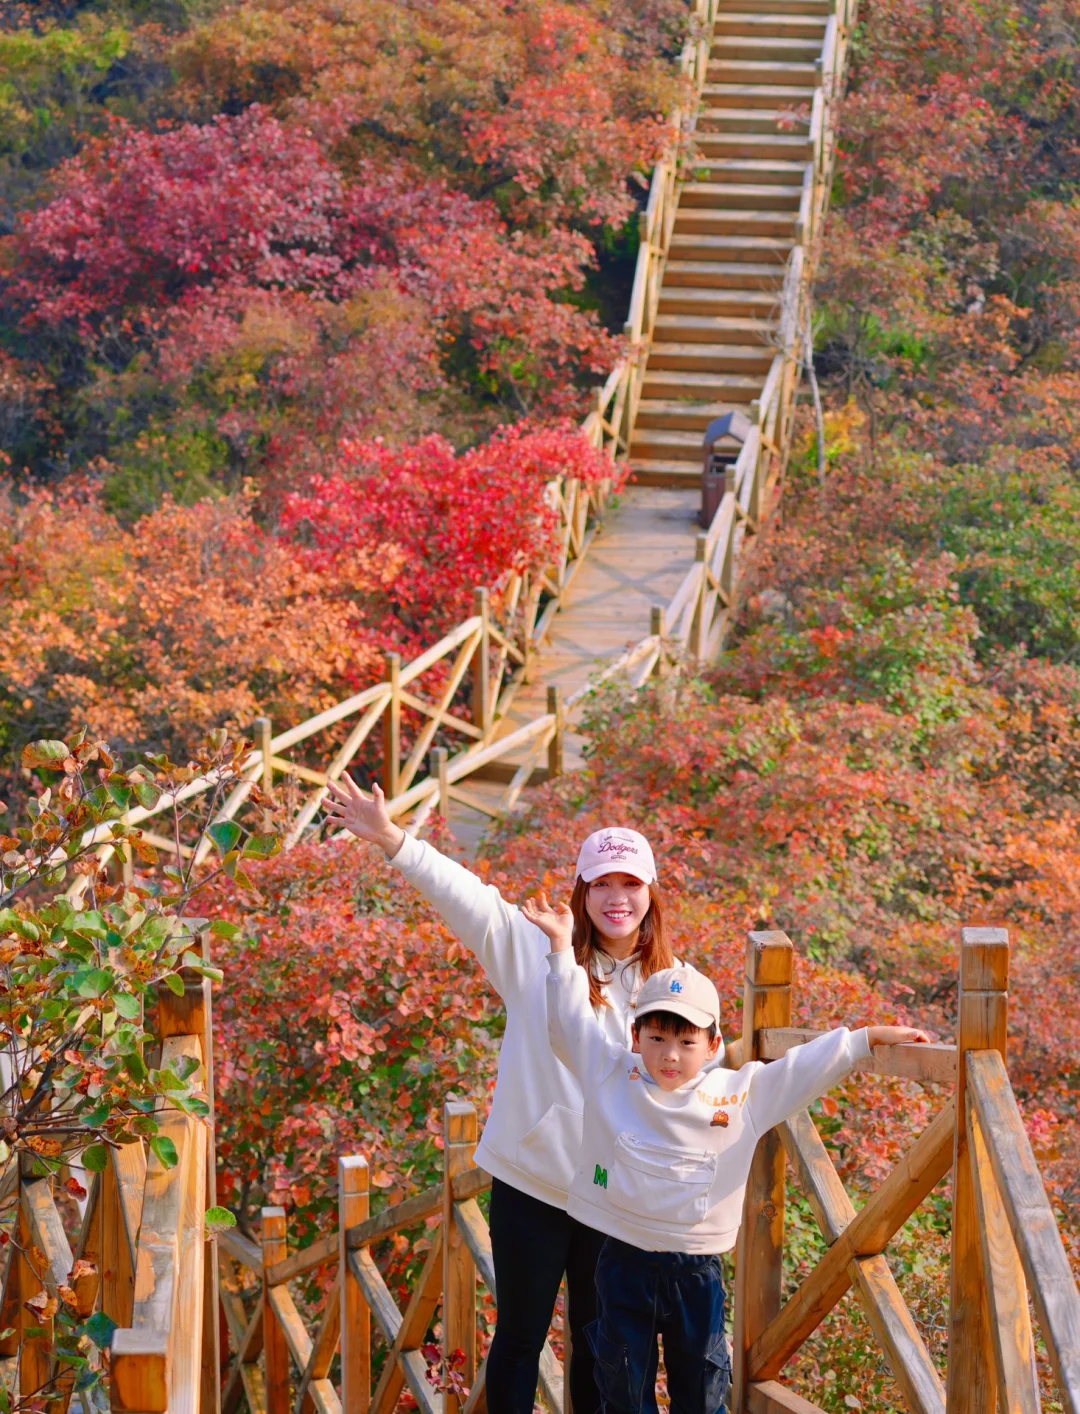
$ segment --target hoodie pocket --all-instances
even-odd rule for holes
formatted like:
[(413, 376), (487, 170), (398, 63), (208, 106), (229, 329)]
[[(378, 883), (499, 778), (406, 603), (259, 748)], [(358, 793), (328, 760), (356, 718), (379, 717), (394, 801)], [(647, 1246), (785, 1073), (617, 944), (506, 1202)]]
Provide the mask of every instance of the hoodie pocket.
[(717, 1157), (714, 1153), (650, 1144), (624, 1132), (617, 1136), (608, 1193), (612, 1203), (635, 1217), (668, 1223), (690, 1225), (703, 1221), (709, 1211), (709, 1196), (716, 1173)]
[(556, 1104), (549, 1107), (540, 1119), (520, 1140), (517, 1147), (517, 1165), (525, 1171), (534, 1174), (556, 1188), (568, 1190), (576, 1172), (582, 1143), (583, 1123), (582, 1113)]

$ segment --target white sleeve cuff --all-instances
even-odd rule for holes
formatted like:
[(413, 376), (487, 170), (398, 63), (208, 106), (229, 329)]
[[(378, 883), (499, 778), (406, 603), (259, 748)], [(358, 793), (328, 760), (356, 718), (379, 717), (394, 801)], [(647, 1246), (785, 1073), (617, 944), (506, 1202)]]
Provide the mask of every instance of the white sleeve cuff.
[(852, 1049), (854, 1060), (857, 1061), (872, 1057), (872, 1049), (869, 1042), (868, 1028), (863, 1028), (852, 1033)]
[(571, 972), (577, 965), (574, 952), (572, 948), (557, 952), (549, 952), (547, 956), (550, 972), (554, 974)]
[(420, 863), (424, 853), (424, 843), (414, 836), (405, 833), (403, 840), (397, 851), (387, 862), (406, 876)]

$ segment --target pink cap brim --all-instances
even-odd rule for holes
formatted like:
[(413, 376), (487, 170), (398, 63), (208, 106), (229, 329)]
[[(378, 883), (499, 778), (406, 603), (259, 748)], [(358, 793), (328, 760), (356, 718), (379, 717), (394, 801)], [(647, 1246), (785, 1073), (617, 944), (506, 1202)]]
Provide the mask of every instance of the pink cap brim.
[(585, 869), (578, 877), (588, 883), (608, 874), (619, 873), (627, 874), (643, 883), (648, 884), (655, 882), (655, 879), (646, 877), (634, 870), (620, 866), (613, 866), (606, 864), (602, 864)]

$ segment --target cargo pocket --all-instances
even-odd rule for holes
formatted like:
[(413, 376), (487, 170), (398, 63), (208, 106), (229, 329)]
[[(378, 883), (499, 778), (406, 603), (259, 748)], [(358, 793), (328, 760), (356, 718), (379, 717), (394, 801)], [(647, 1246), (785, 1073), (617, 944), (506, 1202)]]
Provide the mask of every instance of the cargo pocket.
[(716, 1171), (717, 1157), (714, 1153), (649, 1144), (625, 1132), (617, 1137), (608, 1192), (611, 1203), (640, 1219), (690, 1226), (705, 1219), (709, 1209), (709, 1197)]
[(635, 1408), (634, 1393), (631, 1388), (631, 1382), (628, 1346), (610, 1338), (601, 1328), (601, 1322), (597, 1320), (586, 1326), (585, 1333), (595, 1361), (594, 1379), (604, 1407), (610, 1405), (620, 1409)]
[(577, 1169), (582, 1141), (582, 1113), (557, 1104), (549, 1107), (538, 1121), (520, 1140), (517, 1147), (516, 1161), (519, 1168), (542, 1179), (553, 1187), (568, 1191)]
[(718, 1335), (706, 1356), (706, 1365), (704, 1387), (705, 1398), (703, 1414), (719, 1414), (725, 1410), (731, 1383), (732, 1370), (730, 1349), (724, 1335)]

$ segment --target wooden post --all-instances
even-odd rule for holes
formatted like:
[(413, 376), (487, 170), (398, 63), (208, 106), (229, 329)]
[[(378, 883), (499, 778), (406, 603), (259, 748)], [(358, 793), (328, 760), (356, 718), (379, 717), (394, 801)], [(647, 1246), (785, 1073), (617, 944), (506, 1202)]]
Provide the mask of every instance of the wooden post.
[[(26, 1182), (40, 1182), (45, 1180), (29, 1180), (30, 1164), (20, 1159), (19, 1205), (17, 1215), (18, 1250), (13, 1250), (8, 1260), (18, 1265), (18, 1286), (20, 1305), (16, 1325), (19, 1332), (19, 1390), (23, 1400), (31, 1400), (50, 1380), (53, 1373), (53, 1354), (54, 1328), (52, 1319), (43, 1320), (25, 1304), (46, 1290), (42, 1280), (45, 1270), (45, 1256), (35, 1248), (26, 1211)], [(42, 1331), (40, 1335), (32, 1336), (27, 1332), (34, 1329)]]
[(436, 811), (444, 820), (448, 819), (449, 809), (449, 799), (448, 792), (449, 788), (447, 772), (448, 768), (448, 753), (446, 748), (439, 747), (432, 750), (430, 758), (430, 774), (437, 779), (439, 792)]
[[(743, 1217), (736, 1248), (735, 1315), (731, 1414), (745, 1414), (748, 1381), (747, 1352), (780, 1309), (784, 1221), (785, 1157), (779, 1133), (775, 1128), (759, 1140), (745, 1192)], [(743, 1010), (742, 1062), (759, 1059), (758, 1039), (761, 1028), (790, 1026), (793, 948), (786, 934), (779, 931), (751, 932), (748, 937)]]
[(555, 731), (548, 745), (548, 778), (554, 778), (563, 774), (563, 724), (559, 688), (555, 685), (548, 685), (546, 692), (547, 711), (556, 717)]
[[(0, 1340), (0, 1357), (7, 1359), (17, 1356), (19, 1350), (21, 1323), (22, 1300), (20, 1285), (20, 1265), (14, 1245), (9, 1243), (2, 1299), (0, 1303), (0, 1330), (11, 1330), (11, 1334)], [(17, 1212), (21, 1212), (22, 1194), (21, 1168), (16, 1174), (14, 1196)]]
[(709, 590), (707, 566), (708, 536), (700, 532), (695, 539), (695, 562), (702, 566), (701, 581), (691, 628), (690, 651), (694, 659), (700, 662), (704, 657), (707, 634), (706, 613), (707, 598)]
[(650, 635), (661, 639), (658, 657), (650, 675), (656, 679), (665, 676), (664, 643), (665, 626), (664, 617), (665, 612), (663, 607), (654, 605), (650, 610)]
[(264, 1342), (266, 1414), (291, 1414), (289, 1356), (284, 1332), (270, 1298), (271, 1288), (267, 1279), (267, 1269), (287, 1257), (287, 1222), (284, 1209), (276, 1205), (261, 1209), (262, 1280), (264, 1311), (263, 1318)]
[(473, 679), (472, 709), (473, 721), (486, 737), (491, 727), (490, 681), (491, 676), (489, 614), (490, 616), (489, 593), (487, 587), (477, 587), (474, 592), (474, 614), (481, 618), (481, 637), (474, 654), (472, 663)]
[(398, 653), (388, 652), (385, 656), (387, 678), (391, 688), (391, 695), (383, 717), (384, 731), (383, 791), (389, 801), (397, 795), (401, 752), (400, 725), (401, 714), (400, 679), (401, 658)]
[(368, 1163), (362, 1155), (338, 1158), (339, 1231), (339, 1267), (341, 1274), (341, 1309), (340, 1332), (341, 1368), (341, 1401), (343, 1414), (367, 1414), (371, 1391), (371, 1338), (370, 1311), (359, 1283), (349, 1261), (346, 1238), (348, 1229), (367, 1218), (370, 1212)]
[[(724, 551), (719, 580), (720, 588), (726, 600), (727, 605), (731, 607), (734, 591), (735, 551), (735, 532), (738, 521), (737, 510), (732, 516), (728, 538)], [(734, 469), (729, 467), (725, 472), (725, 498), (730, 494), (734, 500), (736, 492), (736, 475)]]
[(955, 1146), (954, 1151), (952, 1256), (947, 1404), (948, 1414), (983, 1414), (998, 1408), (998, 1384), (982, 1259), (967, 1114), (967, 1052), (975, 1050), (996, 1050), (1005, 1057), (1007, 1033), (1009, 947), (1007, 930), (999, 928), (965, 928), (961, 930), (958, 1013)]
[[(466, 1102), (449, 1101), (444, 1107), (443, 1274), (443, 1351), (447, 1358), (457, 1349), (463, 1350), (465, 1358), (462, 1373), (465, 1384), (471, 1387), (476, 1371), (476, 1273), (473, 1259), (454, 1218), (452, 1183), (455, 1177), (474, 1166), (473, 1157), (478, 1140), (477, 1114), (474, 1106)], [(460, 1403), (456, 1396), (448, 1391), (445, 1396), (444, 1414), (458, 1414)]]

